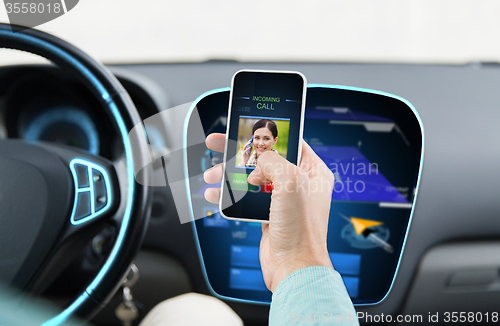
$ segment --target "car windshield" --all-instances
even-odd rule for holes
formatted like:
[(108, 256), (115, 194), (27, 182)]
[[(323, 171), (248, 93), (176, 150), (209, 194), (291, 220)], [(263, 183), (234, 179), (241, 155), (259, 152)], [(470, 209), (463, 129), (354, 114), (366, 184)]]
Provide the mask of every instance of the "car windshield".
[[(348, 62), (459, 64), (474, 62), (498, 62), (500, 55), (500, 43), (492, 41), (498, 38), (500, 1), (484, 1), (479, 5), (473, 1), (460, 0), (432, 1), (338, 1), (326, 0), (289, 2), (285, 7), (281, 1), (270, 1), (260, 4), (237, 1), (226, 2), (216, 1), (145, 1), (119, 0), (109, 1), (81, 0), (76, 7), (64, 15), (37, 27), (42, 30), (67, 40), (99, 60), (107, 64), (157, 63), (180, 62), (201, 62), (209, 60), (233, 60), (247, 62)], [(32, 62), (33, 57), (2, 51), (0, 64)], [(0, 10), (0, 22), (10, 22), (6, 10)]]

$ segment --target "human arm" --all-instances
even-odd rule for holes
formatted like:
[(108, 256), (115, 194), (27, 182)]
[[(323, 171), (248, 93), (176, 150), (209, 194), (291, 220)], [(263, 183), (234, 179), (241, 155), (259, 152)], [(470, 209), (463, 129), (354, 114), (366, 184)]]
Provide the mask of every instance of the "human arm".
[(313, 266), (298, 270), (286, 277), (278, 286), (273, 293), (269, 317), (269, 326), (281, 325), (304, 322), (308, 325), (322, 325), (326, 323), (340, 322), (344, 325), (348, 326), (353, 325), (359, 325), (356, 312), (339, 273), (332, 269), (320, 266)]
[[(270, 322), (278, 323), (288, 323), (283, 319), (292, 308), (305, 313), (315, 307), (332, 312), (355, 312), (340, 276), (333, 268), (327, 249), (326, 242), (330, 206), (333, 187), (333, 174), (307, 143), (303, 142), (301, 163), (298, 167), (271, 151), (262, 153), (259, 158), (256, 169), (248, 176), (248, 182), (255, 185), (265, 185), (272, 181), (274, 186), (271, 202), (269, 224), (262, 224), (262, 236), (260, 248), (260, 261), (266, 285), (274, 293), (271, 308)], [(209, 183), (219, 182), (222, 176), (222, 166), (217, 166), (205, 173), (205, 181)], [(223, 149), (223, 135), (213, 134), (207, 138), (207, 146), (214, 150)], [(205, 193), (206, 199), (217, 204), (220, 194), (220, 188), (210, 188)], [(293, 301), (280, 300), (284, 297), (297, 298), (298, 307), (293, 305)], [(318, 297), (318, 293), (325, 294)]]

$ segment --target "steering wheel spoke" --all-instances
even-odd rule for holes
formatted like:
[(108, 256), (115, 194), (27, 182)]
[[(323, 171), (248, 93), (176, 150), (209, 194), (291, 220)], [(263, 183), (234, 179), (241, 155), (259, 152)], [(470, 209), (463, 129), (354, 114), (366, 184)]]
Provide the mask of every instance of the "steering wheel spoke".
[(63, 160), (65, 164), (71, 172), (74, 194), (72, 210), (69, 219), (70, 224), (76, 229), (93, 221), (101, 220), (112, 215), (116, 211), (120, 198), (120, 192), (118, 179), (114, 167), (113, 163), (101, 157), (68, 147), (48, 143), (44, 143), (40, 145), (54, 153)]
[[(1, 233), (15, 232), (21, 243), (33, 243), (37, 250), (34, 252), (26, 247), (24, 263), (19, 262), (16, 268), (11, 268), (12, 283), (18, 287), (35, 294), (42, 294), (51, 283), (73, 260), (67, 258), (80, 256), (84, 247), (91, 243), (96, 235), (102, 232), (103, 224), (115, 216), (120, 199), (119, 182), (112, 163), (100, 157), (67, 146), (48, 143), (27, 143), (21, 140), (1, 140), (0, 151), (3, 155), (0, 160), (1, 177), (4, 182), (0, 186), (0, 193), (8, 194), (7, 198), (2, 196), (4, 201), (11, 205), (0, 205), (0, 215), (10, 217), (10, 229), (2, 229)], [(34, 209), (35, 213), (27, 217), (26, 213)], [(30, 223), (30, 217), (42, 223)], [(3, 250), (0, 257), (5, 256)], [(29, 210), (23, 208), (32, 206)]]

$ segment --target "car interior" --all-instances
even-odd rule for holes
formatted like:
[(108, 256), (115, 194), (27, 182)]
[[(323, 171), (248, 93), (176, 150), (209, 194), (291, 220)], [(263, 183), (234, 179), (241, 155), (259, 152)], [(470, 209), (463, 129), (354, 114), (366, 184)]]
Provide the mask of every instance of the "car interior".
[[(202, 138), (214, 132), (226, 133), (230, 78), (240, 69), (301, 71), (308, 81), (304, 138), (332, 170), (336, 178), (329, 224), (328, 247), (334, 267), (340, 272), (358, 314), (420, 316), (458, 312), (481, 314), (481, 323), (497, 323), (490, 317), (499, 312), (500, 292), (500, 177), (498, 148), (500, 112), (500, 67), (499, 63), (435, 64), (306, 62), (241, 62), (234, 60), (210, 60), (202, 62), (99, 64), (82, 51), (52, 35), (32, 30), (13, 32), (3, 23), (0, 30), (0, 47), (13, 48), (44, 56), (52, 62), (45, 64), (16, 64), (0, 66), (0, 255), (0, 280), (15, 290), (51, 303), (61, 316), (67, 312), (94, 325), (123, 325), (114, 312), (123, 301), (122, 279), (139, 276), (130, 287), (138, 314), (132, 324), (137, 325), (156, 304), (181, 294), (195, 292), (216, 297), (227, 303), (247, 325), (267, 325), (271, 293), (264, 285), (257, 255), (261, 232), (259, 223), (227, 221), (218, 214), (218, 206), (205, 201), (203, 171), (222, 161), (221, 155), (207, 149)], [(136, 157), (154, 167), (141, 177), (161, 180), (150, 184), (139, 181), (138, 172), (129, 170)], [(142, 145), (127, 145), (132, 129), (148, 140)], [(162, 116), (162, 131), (148, 127), (147, 120)], [(363, 191), (347, 190), (349, 177), (363, 184)], [(364, 317), (360, 324), (383, 324)], [(369, 167), (360, 173), (354, 163)], [(90, 200), (89, 211), (80, 203)]]

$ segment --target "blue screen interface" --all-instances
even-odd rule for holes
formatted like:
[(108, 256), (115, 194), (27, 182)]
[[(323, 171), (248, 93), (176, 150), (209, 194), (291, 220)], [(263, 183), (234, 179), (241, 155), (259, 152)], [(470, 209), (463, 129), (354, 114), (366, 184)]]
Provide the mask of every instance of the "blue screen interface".
[[(354, 304), (373, 304), (381, 301), (389, 291), (396, 273), (410, 219), (420, 163), (422, 144), (421, 130), (410, 108), (402, 102), (386, 96), (346, 90), (317, 87), (308, 89), (303, 137), (334, 174), (335, 181), (331, 204), (327, 244), (333, 266), (341, 275), (347, 290)], [(188, 175), (199, 177), (190, 179), (189, 188), (195, 221), (194, 228), (199, 245), (201, 260), (211, 289), (219, 296), (265, 303), (271, 301), (271, 293), (266, 287), (260, 267), (259, 250), (261, 235), (261, 223), (232, 221), (222, 218), (218, 212), (218, 206), (208, 202), (203, 198), (204, 189), (219, 185), (207, 185), (203, 180), (203, 171), (222, 161), (222, 154), (210, 151), (206, 147), (189, 149)], [(222, 91), (205, 97), (196, 105), (206, 135), (214, 132), (225, 133), (229, 91)]]

